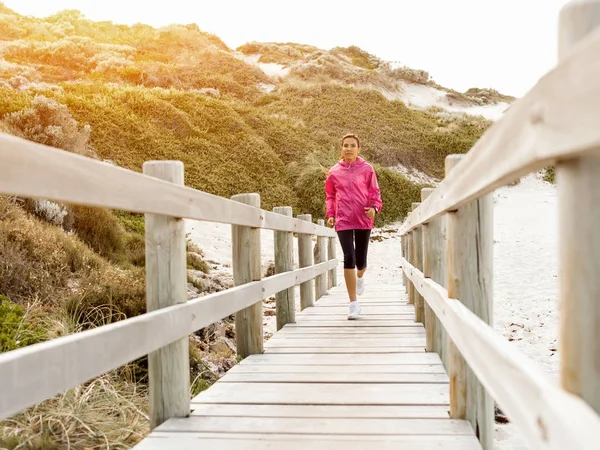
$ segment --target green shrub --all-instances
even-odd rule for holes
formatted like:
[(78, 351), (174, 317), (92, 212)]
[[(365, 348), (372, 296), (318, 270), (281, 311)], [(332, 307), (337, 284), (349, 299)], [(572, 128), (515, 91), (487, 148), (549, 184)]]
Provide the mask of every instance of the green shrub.
[(0, 353), (9, 351), (24, 347), (45, 340), (46, 336), (43, 328), (28, 322), (26, 315), (26, 311), (22, 307), (11, 302), (4, 296), (0, 294)]
[(72, 215), (72, 229), (80, 239), (92, 248), (97, 253), (113, 262), (123, 262), (126, 258), (126, 233), (118, 218), (106, 209), (73, 205), (69, 208)]

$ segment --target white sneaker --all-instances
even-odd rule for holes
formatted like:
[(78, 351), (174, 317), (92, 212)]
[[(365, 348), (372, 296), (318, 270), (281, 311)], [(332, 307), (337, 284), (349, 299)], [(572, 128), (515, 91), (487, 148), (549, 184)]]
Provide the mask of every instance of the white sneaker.
[(354, 320), (358, 319), (360, 312), (360, 307), (358, 301), (352, 301), (354, 302), (350, 302), (348, 320)]
[(362, 277), (357, 279), (357, 295), (362, 295), (364, 292), (364, 276)]

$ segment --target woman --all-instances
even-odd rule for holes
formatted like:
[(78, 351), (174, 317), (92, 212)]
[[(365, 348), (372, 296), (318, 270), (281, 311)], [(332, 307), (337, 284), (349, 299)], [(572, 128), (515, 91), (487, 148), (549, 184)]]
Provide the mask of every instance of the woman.
[(357, 296), (364, 292), (364, 276), (367, 266), (367, 254), (371, 231), (374, 226), (374, 219), (376, 214), (380, 213), (382, 206), (381, 196), (375, 172), (372, 166), (358, 156), (361, 150), (359, 138), (353, 134), (348, 134), (342, 137), (342, 158), (329, 172), (325, 183), (327, 216), (327, 224), (331, 227), (335, 226), (344, 255), (344, 276), (350, 302), (348, 319), (353, 320), (358, 318), (360, 311)]

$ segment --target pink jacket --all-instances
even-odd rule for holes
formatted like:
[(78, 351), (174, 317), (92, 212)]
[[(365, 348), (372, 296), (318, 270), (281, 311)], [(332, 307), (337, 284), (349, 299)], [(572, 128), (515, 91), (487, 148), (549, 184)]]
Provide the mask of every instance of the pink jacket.
[(380, 191), (375, 172), (372, 166), (359, 156), (353, 163), (347, 163), (342, 160), (329, 170), (325, 185), (326, 197), (327, 217), (335, 217), (335, 227), (336, 231), (352, 229), (373, 229), (375, 220), (367, 218), (364, 207), (376, 207), (381, 212), (382, 204)]

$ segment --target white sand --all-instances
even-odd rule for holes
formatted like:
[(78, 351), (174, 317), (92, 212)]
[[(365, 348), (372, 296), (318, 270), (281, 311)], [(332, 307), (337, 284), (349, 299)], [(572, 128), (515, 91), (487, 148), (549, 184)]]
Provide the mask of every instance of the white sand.
[(446, 92), (429, 86), (410, 83), (402, 83), (403, 93), (400, 98), (409, 105), (418, 108), (427, 108), (432, 106), (436, 106), (452, 112), (465, 113), (471, 115), (480, 115), (490, 120), (495, 121), (502, 117), (503, 113), (510, 105), (504, 102), (492, 105), (474, 106), (463, 106), (456, 103), (450, 104), (446, 97)]
[[(557, 199), (555, 187), (541, 180), (538, 175), (528, 175), (517, 186), (500, 188), (495, 194), (494, 223), (495, 244), (494, 249), (494, 328), (534, 361), (554, 379), (558, 376), (557, 336), (558, 332), (557, 301)], [(384, 237), (381, 242), (371, 242), (369, 253), (369, 268), (365, 283), (397, 283), (400, 279), (400, 239), (397, 233), (387, 233), (375, 228), (372, 235)], [(227, 225), (186, 221), (186, 227), (191, 239), (201, 247), (207, 259), (217, 262), (220, 270), (231, 271), (231, 227)], [(518, 429), (512, 424), (496, 426), (496, 449), (529, 449)], [(273, 232), (262, 230), (261, 235), (263, 268), (273, 261)], [(275, 331), (275, 316), (267, 316), (264, 321), (266, 338)], [(266, 309), (274, 309), (274, 303), (266, 301)], [(299, 294), (296, 288), (297, 311), (299, 309)], [(341, 279), (344, 271), (340, 268), (337, 275)], [(293, 257), (297, 268), (297, 251)], [(338, 255), (343, 255), (338, 243)], [(387, 229), (397, 229), (396, 225)]]

